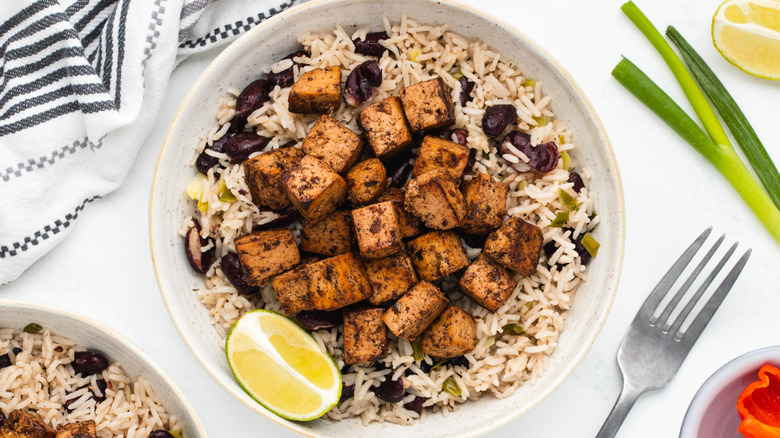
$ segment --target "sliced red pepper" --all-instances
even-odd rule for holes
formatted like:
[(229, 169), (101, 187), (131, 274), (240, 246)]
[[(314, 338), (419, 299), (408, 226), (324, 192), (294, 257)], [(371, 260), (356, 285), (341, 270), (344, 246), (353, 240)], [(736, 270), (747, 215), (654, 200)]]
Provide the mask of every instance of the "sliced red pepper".
[(742, 421), (738, 429), (741, 434), (747, 438), (780, 438), (780, 369), (765, 363), (758, 372), (759, 380), (748, 385), (739, 397), (737, 403), (737, 409)]

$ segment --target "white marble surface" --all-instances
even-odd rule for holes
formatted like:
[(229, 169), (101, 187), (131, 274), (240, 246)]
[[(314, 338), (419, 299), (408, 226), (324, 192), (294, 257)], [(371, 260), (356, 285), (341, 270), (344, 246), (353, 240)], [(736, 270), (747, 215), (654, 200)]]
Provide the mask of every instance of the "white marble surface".
[[(620, 1), (559, 1), (468, 0), (476, 8), (503, 18), (546, 48), (573, 75), (593, 103), (606, 128), (616, 155), (623, 179), (627, 210), (626, 250), (620, 287), (609, 319), (586, 358), (566, 382), (533, 410), (487, 436), (496, 437), (588, 437), (596, 434), (619, 392), (621, 380), (614, 356), (626, 329), (648, 292), (692, 239), (710, 224), (730, 242), (739, 239), (742, 248), (753, 247), (753, 255), (735, 287), (693, 349), (677, 375), (666, 388), (642, 396), (626, 420), (618, 437), (677, 436), (687, 406), (699, 386), (711, 373), (734, 356), (759, 347), (780, 344), (776, 329), (777, 311), (780, 307), (780, 249), (716, 170), (620, 86), (609, 74), (622, 55), (626, 55), (666, 90), (686, 111), (691, 109), (660, 57), (620, 11)], [(227, 393), (209, 377), (186, 348), (169, 317), (159, 293), (150, 257), (148, 237), (148, 200), (158, 153), (168, 126), (185, 92), (218, 52), (214, 51), (188, 59), (174, 72), (161, 113), (122, 188), (84, 210), (69, 238), (14, 282), (0, 288), (0, 297), (43, 302), (85, 314), (123, 333), (158, 361), (189, 398), (211, 437), (258, 435), (277, 437), (295, 436), (284, 428), (254, 413)], [(780, 161), (780, 133), (776, 128), (780, 113), (780, 84), (754, 78), (737, 70), (720, 57), (710, 42), (710, 21), (720, 0), (672, 1), (639, 1), (639, 5), (657, 26), (674, 25), (711, 65), (747, 115), (772, 156)]]

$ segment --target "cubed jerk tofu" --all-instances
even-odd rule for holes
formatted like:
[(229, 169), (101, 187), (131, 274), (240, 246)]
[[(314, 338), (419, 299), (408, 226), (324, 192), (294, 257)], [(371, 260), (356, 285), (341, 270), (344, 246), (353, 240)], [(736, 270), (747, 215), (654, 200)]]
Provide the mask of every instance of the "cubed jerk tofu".
[(379, 304), (399, 298), (417, 283), (418, 279), (411, 260), (407, 254), (404, 253), (380, 259), (364, 261), (365, 267), (367, 275), (373, 291), (369, 301), (372, 304)]
[(382, 319), (385, 308), (373, 307), (345, 310), (343, 315), (344, 359), (346, 364), (353, 364), (373, 362), (383, 359), (387, 356), (387, 340), (386, 327)]
[(340, 107), (341, 87), (341, 71), (339, 65), (316, 69), (306, 72), (293, 84), (288, 97), (288, 108), (291, 113), (312, 114), (324, 114), (336, 111)]
[(264, 286), (269, 278), (293, 267), (300, 261), (300, 254), (292, 233), (289, 229), (276, 229), (257, 232), (239, 237), (235, 239), (235, 245), (247, 282), (251, 286)]
[(383, 319), (388, 328), (398, 337), (410, 341), (414, 341), (435, 319), (447, 306), (450, 300), (434, 285), (421, 280), (384, 313)]
[(287, 208), (290, 204), (281, 182), (282, 173), (293, 166), (303, 158), (304, 154), (300, 149), (293, 147), (285, 147), (266, 152), (246, 160), (243, 164), (246, 182), (249, 188), (254, 203), (260, 207), (268, 207), (275, 210)]
[(302, 149), (305, 154), (318, 158), (338, 173), (342, 174), (355, 164), (358, 159), (363, 148), (363, 140), (344, 125), (327, 115), (323, 115), (313, 126), (303, 142)]
[(352, 214), (348, 211), (338, 211), (329, 215), (317, 223), (312, 223), (306, 220), (302, 221), (300, 250), (327, 256), (333, 256), (346, 253), (351, 251), (355, 241), (354, 234), (352, 230)]
[(282, 174), (281, 181), (288, 198), (305, 219), (313, 223), (318, 222), (336, 210), (341, 203), (346, 199), (347, 190), (345, 180), (328, 166), (318, 159), (307, 155), (302, 158), (299, 163)]
[(380, 203), (374, 204), (352, 210), (352, 215), (356, 238), (361, 256), (368, 259), (376, 259), (386, 257), (400, 252), (404, 249), (396, 210), (391, 200)]
[(308, 279), (306, 275), (306, 265), (304, 264), (274, 277), (272, 283), (273, 288), (285, 314), (290, 315), (296, 314), (302, 311), (314, 309), (309, 293), (308, 286)]
[(15, 410), (10, 412), (0, 428), (0, 438), (49, 438), (54, 436), (54, 431), (44, 423), (44, 422), (38, 415), (28, 412), (20, 410)]
[(55, 438), (97, 438), (96, 425), (93, 420), (89, 420), (85, 421), (82, 421), (61, 425), (56, 433)]
[(387, 177), (385, 167), (379, 159), (375, 158), (371, 158), (363, 161), (352, 167), (346, 175), (345, 178), (347, 184), (349, 201), (356, 205), (362, 205), (369, 204), (383, 192), (387, 186)]
[(443, 311), (423, 334), (421, 338), (422, 351), (429, 355), (441, 358), (451, 358), (461, 356), (472, 351), (476, 346), (476, 323), (473, 317), (463, 310), (455, 306), (450, 306)]
[(466, 270), (460, 280), (459, 284), (461, 291), (482, 306), (491, 311), (496, 311), (506, 300), (510, 295), (516, 286), (516, 282), (510, 272), (502, 266), (491, 260), (488, 256), (481, 254)]
[(455, 115), (451, 97), (451, 91), (441, 78), (436, 78), (425, 81), (403, 88), (400, 92), (403, 108), (411, 129), (415, 133), (424, 133), (448, 127), (455, 123)]
[(369, 106), (362, 110), (358, 117), (358, 123), (369, 144), (377, 157), (390, 157), (397, 154), (411, 146), (413, 139), (403, 109), (401, 99), (396, 96), (392, 96)]
[(543, 243), (542, 231), (536, 226), (516, 217), (510, 217), (501, 227), (490, 234), (486, 241), (483, 252), (503, 266), (526, 276), (530, 276), (536, 271)]
[(423, 231), (423, 227), (419, 219), (413, 214), (404, 208), (404, 201), (406, 196), (406, 192), (400, 188), (390, 187), (377, 197), (376, 202), (392, 201), (396, 207), (398, 215), (400, 231), (403, 238), (407, 238), (417, 236)]
[(465, 207), (465, 216), (460, 224), (460, 228), (466, 233), (484, 235), (500, 227), (507, 212), (506, 204), (508, 195), (508, 187), (505, 183), (494, 180), (489, 174), (478, 173), (475, 177), (461, 184)]
[(453, 273), (469, 265), (468, 258), (458, 235), (453, 231), (433, 231), (418, 237), (409, 243), (409, 255), (421, 280), (433, 281)]
[(460, 179), (466, 167), (470, 150), (468, 147), (456, 143), (436, 136), (424, 136), (420, 149), (416, 158), (412, 173), (412, 178), (417, 177), (429, 171), (439, 168), (445, 169), (454, 180)]
[(465, 208), (463, 197), (456, 184), (445, 169), (439, 168), (423, 174), (408, 181), (406, 185), (406, 194), (404, 204), (404, 208), (419, 218), (429, 228), (441, 230), (446, 230), (458, 227), (465, 214)]
[(309, 295), (314, 309), (329, 311), (336, 310), (367, 298), (371, 296), (371, 287), (360, 259), (353, 253), (348, 253), (319, 261), (305, 266), (305, 273), (308, 280)]

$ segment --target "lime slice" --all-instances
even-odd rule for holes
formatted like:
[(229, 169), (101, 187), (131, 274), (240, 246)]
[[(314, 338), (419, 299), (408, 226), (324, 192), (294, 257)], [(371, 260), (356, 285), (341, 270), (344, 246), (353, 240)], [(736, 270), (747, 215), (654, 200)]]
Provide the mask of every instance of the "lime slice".
[(752, 75), (771, 80), (780, 80), (780, 1), (774, 0), (728, 0), (721, 4), (713, 17), (712, 28), (712, 34), (713, 44), (725, 59), (742, 70)]
[(260, 309), (245, 314), (235, 323), (227, 337), (226, 352), (228, 363), (237, 381), (250, 396), (270, 411), (286, 419), (301, 421), (311, 420), (322, 416), (338, 402), (341, 392), (341, 375), (333, 359), (327, 352), (323, 352), (310, 334), (290, 319), (276, 312)]

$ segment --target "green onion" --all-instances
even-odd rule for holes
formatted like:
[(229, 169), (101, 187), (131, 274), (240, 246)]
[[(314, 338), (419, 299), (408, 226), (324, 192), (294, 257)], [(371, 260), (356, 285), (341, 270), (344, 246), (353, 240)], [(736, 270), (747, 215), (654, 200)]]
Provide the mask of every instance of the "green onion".
[(533, 308), (534, 304), (534, 302), (528, 302), (525, 304), (526, 310), (529, 310)]
[(192, 180), (188, 186), (185, 191), (189, 198), (193, 200), (200, 199), (203, 191), (203, 185), (207, 178), (201, 175), (198, 175)]
[(571, 163), (571, 159), (569, 155), (566, 151), (562, 151), (560, 154), (562, 162), (562, 167), (563, 169), (568, 171), (570, 167)]
[(222, 202), (235, 202), (237, 199), (233, 193), (227, 188), (226, 183), (224, 179), (220, 179), (217, 190), (219, 195), (219, 200)]
[(533, 79), (525, 79), (521, 84), (523, 87), (528, 86), (532, 87), (535, 86), (536, 81)]
[(565, 138), (564, 134), (560, 134), (559, 137), (559, 142), (561, 145), (565, 144)]
[(422, 54), (422, 50), (418, 48), (413, 48), (409, 53), (409, 60), (413, 62), (417, 62), (417, 57)]
[(169, 430), (168, 433), (174, 438), (182, 438), (182, 435), (177, 432), (173, 431), (174, 430)]
[(208, 210), (208, 202), (205, 202), (199, 199), (197, 206), (198, 210), (204, 213), (206, 213)]
[(567, 212), (558, 212), (553, 220), (550, 224), (551, 228), (552, 227), (560, 228), (568, 222), (569, 218), (569, 213)]
[(559, 187), (558, 193), (562, 203), (566, 206), (569, 211), (575, 211), (578, 209), (578, 205), (576, 199), (563, 189)]
[(597, 215), (596, 211), (594, 210), (589, 217), (589, 220), (593, 220)]
[(450, 394), (455, 397), (460, 397), (462, 392), (459, 386), (454, 378), (450, 376), (443, 382), (442, 389), (446, 392)]
[(484, 152), (483, 150), (482, 155), (483, 159), (489, 159), (489, 155), (490, 156), (488, 152)]
[(536, 117), (532, 117), (533, 120), (537, 122), (537, 126), (545, 126), (550, 123), (552, 119), (548, 116), (544, 115), (543, 115)]
[(509, 323), (511, 324), (507, 324), (502, 327), (502, 332), (505, 334), (516, 336), (525, 334), (526, 332), (519, 324), (515, 323)]
[(420, 361), (424, 359), (424, 353), (421, 346), (421, 343), (418, 338), (418, 340), (416, 340), (411, 344), (413, 349), (413, 357), (414, 361)]
[(493, 345), (495, 344), (495, 336), (489, 336), (485, 341), (483, 348), (488, 348)]
[(706, 63), (693, 48), (674, 27), (670, 26), (667, 29), (667, 35), (679, 49), (686, 64), (696, 80), (733, 135), (776, 206), (780, 209), (780, 174), (748, 120), (733, 98)]
[(429, 373), (430, 373), (437, 368), (441, 366), (445, 363), (447, 359), (441, 359), (441, 360), (434, 364), (429, 371)]
[(459, 80), (464, 76), (461, 70), (459, 69), (453, 73), (452, 76), (454, 79)]
[(30, 334), (36, 334), (42, 331), (43, 330), (43, 326), (39, 324), (35, 323), (30, 323), (23, 328), (23, 331)]
[(600, 245), (590, 234), (586, 233), (582, 238), (581, 243), (591, 256), (594, 257), (596, 256)]

